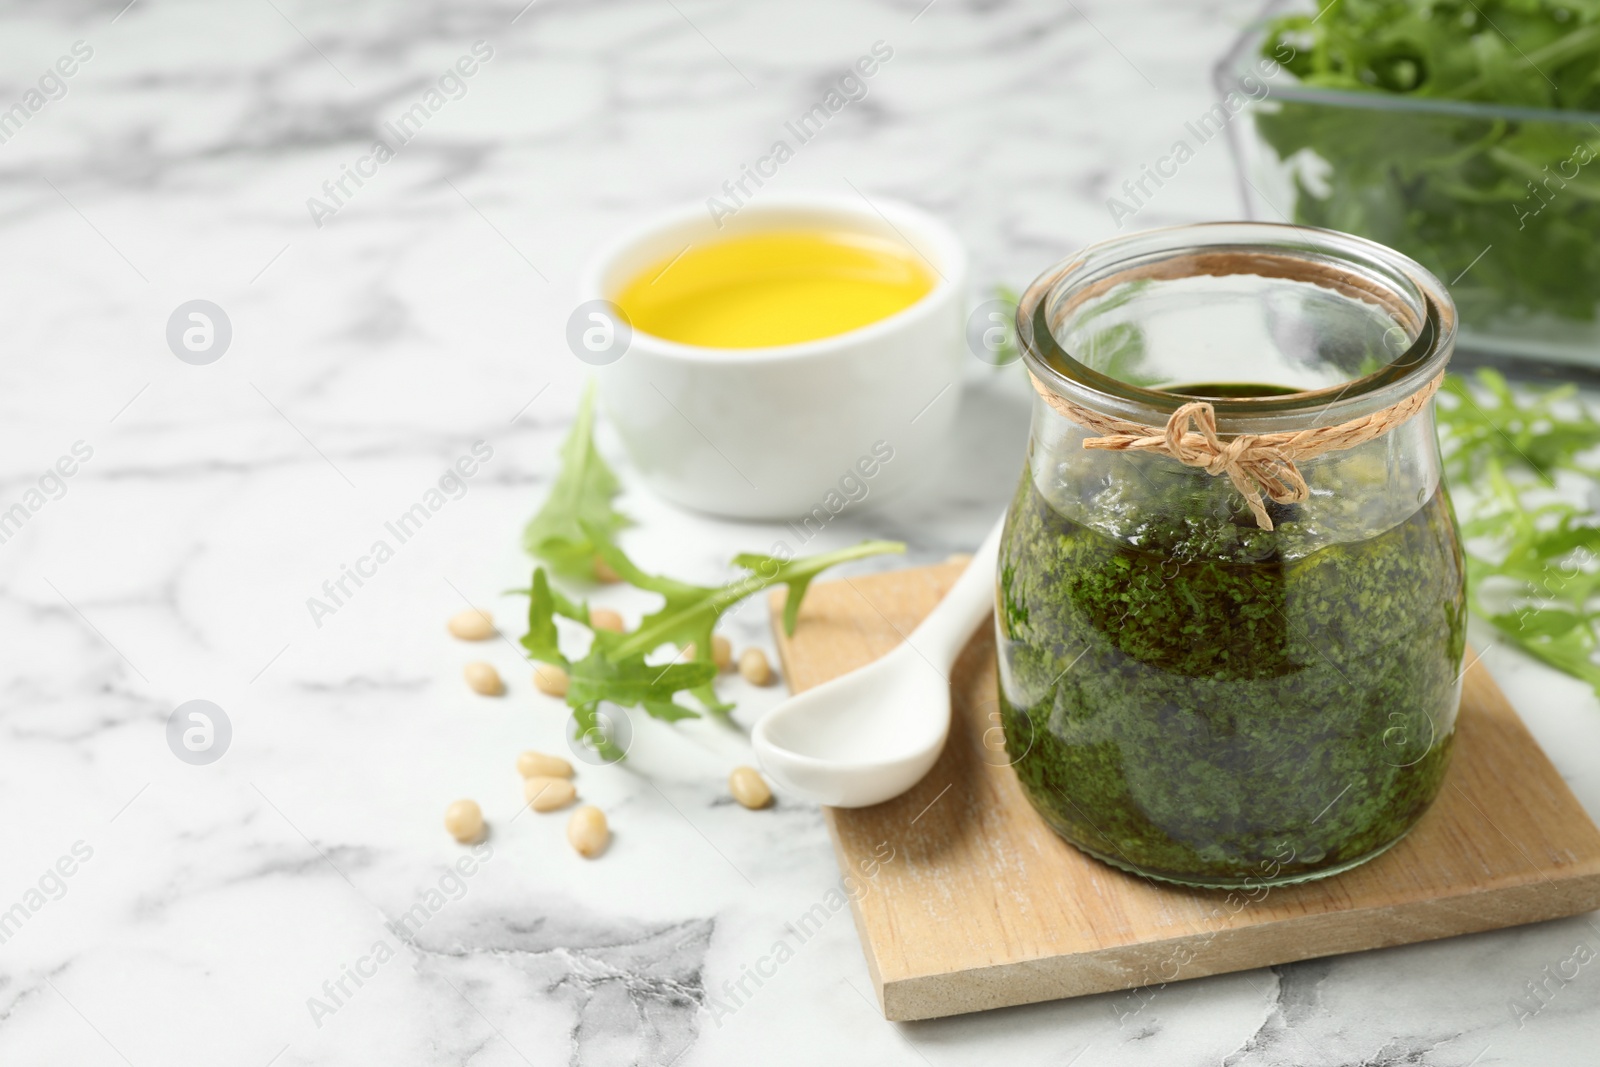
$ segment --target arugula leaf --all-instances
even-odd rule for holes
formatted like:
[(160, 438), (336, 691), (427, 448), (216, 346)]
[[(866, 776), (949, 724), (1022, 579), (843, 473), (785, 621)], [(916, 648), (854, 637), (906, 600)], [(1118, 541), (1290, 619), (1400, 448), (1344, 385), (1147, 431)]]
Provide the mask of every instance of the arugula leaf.
[[(597, 710), (602, 700), (644, 709), (650, 716), (670, 722), (699, 715), (675, 700), (677, 693), (687, 691), (709, 712), (724, 713), (733, 707), (717, 698), (711, 683), (718, 673), (711, 651), (712, 630), (722, 614), (752, 594), (779, 583), (789, 586), (784, 625), (792, 633), (800, 601), (814, 576), (831, 565), (880, 553), (904, 551), (903, 543), (870, 541), (838, 551), (790, 560), (760, 554), (742, 554), (735, 561), (751, 573), (719, 587), (698, 586), (643, 572), (619, 548), (590, 529), (600, 554), (626, 581), (662, 596), (664, 606), (644, 618), (636, 632), (621, 634), (591, 627), (586, 607), (572, 603), (550, 588), (545, 568), (535, 569), (529, 591), (529, 629), (521, 642), (533, 659), (560, 667), (570, 675), (566, 700), (573, 712), (577, 737), (602, 738), (596, 746), (604, 755), (619, 757), (598, 732)], [(591, 643), (588, 653), (573, 661), (561, 653), (555, 616), (562, 615), (589, 627)], [(649, 663), (646, 657), (664, 645), (675, 645), (680, 649), (695, 644), (695, 656), (687, 662)]]
[(611, 502), (620, 491), (621, 484), (593, 444), (594, 387), (592, 382), (582, 399), (570, 433), (561, 448), (561, 468), (545, 502), (524, 530), (524, 545), (529, 554), (546, 562), (555, 573), (571, 578), (596, 581), (596, 543), (591, 527), (604, 541), (629, 524), (631, 520), (613, 509)]
[[(1448, 376), (1441, 390), (1458, 402), (1453, 406), (1440, 408), (1441, 424), (1448, 430), (1446, 459), (1453, 476), (1472, 480), (1484, 474), (1490, 460), (1526, 465), (1547, 485), (1552, 485), (1555, 472), (1564, 468), (1586, 474), (1590, 470), (1577, 462), (1579, 457), (1600, 444), (1600, 423), (1578, 403), (1576, 385), (1567, 384), (1536, 392), (1529, 389), (1519, 396), (1500, 373), (1486, 367), (1475, 374), (1476, 390), (1461, 376)], [(1563, 409), (1576, 409), (1577, 417), (1564, 416)]]
[[(712, 663), (647, 664), (645, 652), (623, 653), (616, 648), (623, 635), (592, 627), (586, 608), (573, 604), (551, 589), (543, 567), (535, 569), (529, 593), (529, 629), (520, 641), (533, 659), (562, 668), (569, 676), (567, 702), (579, 715), (581, 730), (593, 726), (592, 713), (602, 699), (626, 706), (644, 706), (651, 715), (671, 721), (696, 714), (672, 702), (677, 691), (708, 685), (717, 672)], [(574, 662), (560, 651), (556, 615), (568, 617), (590, 629), (591, 646), (587, 654)]]
[[(1600, 6), (1585, 0), (1331, 0), (1310, 12), (1281, 15), (1270, 22), (1263, 54), (1276, 58), (1291, 55), (1284, 65), (1304, 83), (1331, 89), (1384, 92), (1430, 98), (1494, 102), (1593, 111), (1600, 102), (1600, 88), (1593, 76), (1593, 63), (1600, 54)], [(1286, 43), (1294, 50), (1278, 51)]]
[(1013, 320), (1005, 331), (994, 353), (994, 368), (999, 369), (1019, 362), (1020, 356), (1014, 321), (1021, 295), (1017, 290), (1002, 284), (993, 286), (991, 299), (1008, 306), (1008, 317)]
[[(559, 575), (595, 579), (601, 564), (623, 581), (661, 596), (663, 603), (630, 634), (593, 627), (587, 604), (571, 600), (552, 587), (546, 568), (537, 566), (525, 594), (529, 597), (528, 631), (521, 642), (533, 659), (561, 668), (568, 676), (567, 702), (572, 711), (576, 734), (610, 759), (623, 755), (600, 728), (599, 707), (603, 701), (644, 709), (651, 716), (671, 723), (700, 713), (676, 701), (677, 693), (688, 692), (708, 713), (723, 714), (734, 706), (719, 699), (711, 683), (718, 673), (712, 653), (712, 631), (723, 614), (756, 592), (780, 583), (789, 587), (784, 626), (792, 633), (802, 599), (812, 579), (828, 566), (881, 553), (905, 551), (900, 542), (870, 541), (838, 551), (795, 559), (756, 554), (741, 554), (734, 561), (750, 573), (719, 587), (702, 586), (644, 572), (615, 544), (614, 535), (629, 521), (610, 506), (621, 485), (593, 446), (593, 387), (584, 396), (572, 430), (561, 448), (562, 466), (551, 494), (525, 531), (526, 548)], [(561, 652), (558, 615), (589, 630), (590, 648), (580, 659), (571, 659)], [(646, 659), (668, 644), (681, 651), (692, 644), (695, 652), (687, 662), (650, 663)]]
[(1559, 478), (1574, 480), (1593, 497), (1600, 492), (1600, 474), (1585, 463), (1585, 456), (1600, 445), (1600, 420), (1579, 400), (1572, 385), (1540, 391), (1515, 390), (1495, 371), (1479, 370), (1474, 385), (1454, 375), (1446, 380), (1437, 409), (1446, 470), (1456, 495), (1467, 503), (1461, 527), (1466, 546), (1469, 606), (1512, 643), (1543, 662), (1588, 683), (1600, 696), (1600, 529), (1590, 511), (1553, 496)]
[(673, 697), (678, 691), (708, 685), (718, 672), (714, 664), (690, 663), (675, 663), (664, 666), (646, 664), (643, 654), (613, 659), (604, 654), (591, 654), (571, 666), (568, 703), (574, 707), (594, 705), (604, 699), (628, 707), (643, 705), (652, 716), (669, 721), (697, 717), (693, 710), (674, 703)]
[(520, 641), (534, 659), (568, 670), (571, 665), (561, 652), (559, 646), (559, 635), (554, 619), (556, 612), (556, 602), (543, 567), (534, 572), (530, 591), (529, 630)]
[[(694, 661), (712, 665), (712, 634), (719, 617), (735, 604), (771, 585), (786, 584), (790, 590), (784, 613), (785, 631), (792, 633), (802, 597), (814, 575), (836, 564), (888, 552), (904, 552), (904, 544), (872, 540), (838, 551), (790, 560), (759, 554), (741, 554), (733, 561), (751, 573), (720, 587), (699, 586), (645, 573), (614, 544), (608, 541), (597, 543), (602, 558), (626, 581), (639, 588), (660, 594), (664, 602), (660, 609), (642, 619), (639, 628), (616, 643), (616, 655), (646, 654), (668, 642), (683, 648), (694, 645)], [(717, 698), (708, 681), (692, 693), (708, 711), (719, 712), (732, 709)]]

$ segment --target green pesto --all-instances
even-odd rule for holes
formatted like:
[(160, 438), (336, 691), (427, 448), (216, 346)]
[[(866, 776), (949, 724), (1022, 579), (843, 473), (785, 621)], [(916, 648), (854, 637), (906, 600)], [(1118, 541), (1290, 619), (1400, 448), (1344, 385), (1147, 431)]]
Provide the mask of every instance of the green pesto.
[(1060, 834), (1101, 859), (1149, 876), (1196, 885), (1231, 886), (1292, 882), (1346, 869), (1394, 844), (1437, 796), (1451, 751), (1465, 633), (1464, 570), (1447, 497), (1439, 490), (1409, 519), (1368, 539), (1295, 551), (1307, 538), (1297, 508), (1272, 505), (1276, 531), (1257, 530), (1246, 512), (1176, 499), (1160, 521), (1142, 520), (1115, 538), (1069, 520), (1052, 508), (1025, 473), (1002, 543), (1000, 571), (1001, 707), (1008, 754), (1031, 802)]

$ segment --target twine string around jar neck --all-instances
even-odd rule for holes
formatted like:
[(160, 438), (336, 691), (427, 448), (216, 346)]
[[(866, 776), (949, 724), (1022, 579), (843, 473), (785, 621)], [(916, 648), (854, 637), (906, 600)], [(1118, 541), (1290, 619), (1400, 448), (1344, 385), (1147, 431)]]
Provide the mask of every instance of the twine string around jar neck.
[(1101, 435), (1084, 440), (1084, 449), (1159, 453), (1216, 476), (1225, 474), (1249, 506), (1262, 530), (1274, 529), (1262, 495), (1283, 504), (1305, 501), (1310, 491), (1295, 461), (1352, 448), (1378, 438), (1421, 412), (1443, 382), (1443, 371), (1421, 388), (1391, 406), (1347, 422), (1295, 431), (1235, 435), (1225, 440), (1218, 432), (1214, 405), (1205, 401), (1187, 402), (1174, 411), (1162, 428), (1113, 417), (1074, 403), (1051, 390), (1030, 370), (1030, 380), (1041, 398), (1062, 417)]

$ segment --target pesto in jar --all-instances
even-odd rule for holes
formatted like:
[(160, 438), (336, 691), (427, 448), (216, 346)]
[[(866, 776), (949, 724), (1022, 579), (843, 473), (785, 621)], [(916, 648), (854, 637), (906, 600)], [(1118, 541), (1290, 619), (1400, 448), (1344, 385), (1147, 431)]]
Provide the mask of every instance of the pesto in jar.
[[(1449, 760), (1465, 639), (1464, 572), (1447, 497), (1439, 488), (1409, 518), (1362, 539), (1328, 541), (1294, 505), (1271, 505), (1275, 530), (1258, 529), (1238, 498), (1219, 508), (1215, 492), (1195, 496), (1174, 488), (1170, 508), (1142, 508), (1120, 528), (1092, 529), (1060, 514), (1025, 473), (1001, 546), (999, 601), (1002, 715), (1008, 755), (1031, 802), (1060, 834), (1098, 858), (1140, 874), (1191, 884), (1225, 887), (1299, 881), (1353, 866), (1399, 841), (1437, 795)], [(1096, 501), (1095, 514), (1116, 516), (1115, 500)], [(1148, 503), (1160, 484), (1132, 486)]]

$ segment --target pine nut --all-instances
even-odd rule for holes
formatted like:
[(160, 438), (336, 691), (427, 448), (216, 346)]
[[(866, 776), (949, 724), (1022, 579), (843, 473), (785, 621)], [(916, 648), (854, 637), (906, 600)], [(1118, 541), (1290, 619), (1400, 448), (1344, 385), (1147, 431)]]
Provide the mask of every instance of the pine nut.
[(459, 639), (469, 641), (481, 641), (492, 637), (495, 632), (495, 626), (491, 616), (480, 609), (471, 608), (452, 616), (448, 622), (447, 627), (451, 635)]
[(574, 769), (567, 760), (528, 749), (517, 757), (517, 769), (520, 775), (525, 778), (538, 776), (557, 778), (572, 778)]
[(748, 766), (735, 767), (729, 776), (728, 783), (730, 792), (736, 801), (748, 809), (759, 809), (770, 803), (772, 796), (770, 788), (756, 769)]
[(569, 676), (565, 670), (556, 665), (539, 663), (535, 667), (533, 677), (534, 684), (538, 690), (548, 695), (559, 697), (565, 696), (569, 687)]
[(449, 805), (445, 814), (444, 823), (447, 830), (460, 843), (472, 843), (483, 838), (485, 824), (479, 804), (470, 799), (459, 799)]
[(625, 632), (624, 620), (620, 614), (610, 609), (599, 608), (590, 610), (590, 621), (592, 628), (601, 629), (619, 633)]
[(753, 685), (764, 686), (771, 684), (773, 680), (773, 674), (764, 652), (758, 648), (747, 648), (738, 657), (738, 670), (742, 677)]
[(533, 776), (524, 779), (523, 787), (525, 800), (536, 812), (548, 812), (564, 807), (576, 799), (576, 789), (572, 782), (565, 778)]
[[(728, 640), (720, 635), (712, 635), (712, 661), (719, 671), (726, 670), (732, 661), (732, 646)], [(683, 647), (680, 661), (687, 662), (694, 661), (698, 653), (697, 643), (692, 642)]]
[(497, 671), (491, 664), (481, 661), (475, 661), (465, 665), (463, 672), (466, 682), (473, 691), (481, 695), (492, 696), (501, 695), (505, 690), (504, 684)]
[(948, 564), (954, 564), (958, 563), (965, 564), (970, 563), (973, 557), (972, 553), (961, 552), (957, 552), (949, 555), (944, 562)]
[(622, 581), (621, 577), (604, 559), (597, 555), (594, 559), (593, 567), (595, 575), (598, 581), (608, 584), (613, 584)]
[(568, 841), (578, 853), (587, 858), (593, 858), (605, 849), (610, 835), (605, 815), (598, 807), (584, 805), (573, 812), (567, 828)]

